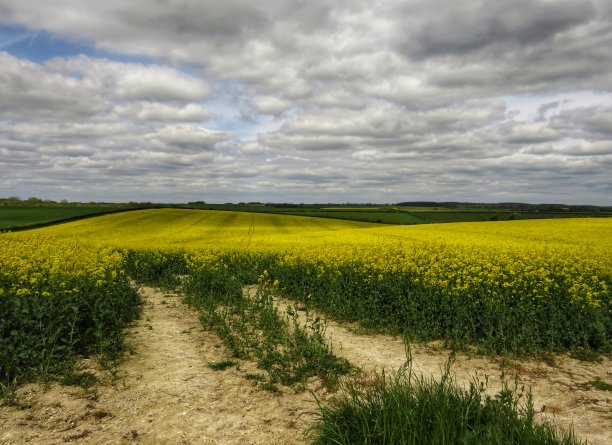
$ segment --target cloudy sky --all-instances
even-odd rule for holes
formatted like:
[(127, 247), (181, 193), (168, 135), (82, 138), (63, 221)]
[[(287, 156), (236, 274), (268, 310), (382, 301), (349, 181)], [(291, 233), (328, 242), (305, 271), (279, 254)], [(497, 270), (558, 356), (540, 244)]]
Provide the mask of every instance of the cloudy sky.
[(395, 202), (413, 200), (507, 201), (612, 204), (612, 3), (608, 0), (332, 0), (287, 1), (283, 0), (0, 0), (0, 195), (74, 200), (183, 202), (192, 201)]

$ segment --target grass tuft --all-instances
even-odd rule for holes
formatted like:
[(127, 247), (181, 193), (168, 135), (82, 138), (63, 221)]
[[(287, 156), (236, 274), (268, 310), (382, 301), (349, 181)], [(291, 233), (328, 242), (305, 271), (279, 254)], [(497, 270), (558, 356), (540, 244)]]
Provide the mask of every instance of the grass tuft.
[(582, 443), (571, 433), (560, 433), (548, 424), (535, 424), (531, 395), (527, 394), (525, 402), (520, 403), (523, 395), (506, 387), (493, 397), (485, 395), (485, 385), (474, 381), (467, 390), (459, 388), (447, 372), (440, 381), (417, 377), (407, 368), (391, 376), (378, 375), (374, 382), (365, 388), (354, 381), (345, 384), (342, 396), (326, 406), (319, 402), (319, 417), (313, 428), (315, 435), (314, 445), (406, 444), (425, 445), (461, 444), (482, 445), (512, 444), (535, 445), (576, 445)]
[(222, 371), (231, 367), (237, 366), (237, 362), (229, 360), (222, 360), (224, 361), (220, 361), (212, 362), (208, 363), (208, 367), (214, 370), (218, 371)]
[(608, 391), (612, 391), (612, 384), (610, 384), (600, 379), (596, 379), (596, 380), (585, 383), (585, 387), (598, 389), (599, 390)]

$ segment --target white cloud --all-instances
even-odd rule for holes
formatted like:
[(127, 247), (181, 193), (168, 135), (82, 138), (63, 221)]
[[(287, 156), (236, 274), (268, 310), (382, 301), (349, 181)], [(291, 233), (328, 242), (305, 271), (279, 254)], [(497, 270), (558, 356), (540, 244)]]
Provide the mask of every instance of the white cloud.
[(267, 150), (267, 148), (258, 143), (254, 141), (250, 141), (243, 144), (241, 148), (242, 153), (253, 155), (264, 154)]
[(139, 67), (125, 72), (117, 79), (117, 94), (128, 98), (153, 101), (176, 100), (180, 101), (197, 100), (202, 99), (211, 92), (205, 81), (178, 73), (176, 71), (162, 67)]
[(88, 80), (63, 75), (50, 71), (35, 63), (19, 59), (5, 52), (0, 52), (0, 95), (2, 103), (0, 107), (0, 118), (18, 119), (25, 117), (29, 119), (38, 118), (53, 120), (91, 115), (100, 111), (103, 106), (103, 99)]
[(194, 152), (209, 151), (214, 149), (216, 144), (229, 138), (226, 133), (213, 131), (203, 128), (184, 125), (170, 125), (160, 129), (154, 133), (144, 136), (153, 149), (170, 153), (177, 152)]
[(119, 105), (115, 107), (115, 112), (121, 116), (128, 117), (133, 117), (143, 122), (152, 121), (200, 122), (209, 120), (215, 117), (213, 113), (200, 105), (191, 103), (181, 107), (162, 103), (150, 102), (139, 102)]
[(288, 110), (293, 106), (292, 102), (277, 97), (267, 96), (254, 96), (251, 101), (253, 106), (259, 113), (273, 115), (279, 115)]
[[(222, 200), (405, 200), (408, 189), (424, 199), (537, 200), (573, 199), (610, 203), (609, 146), (612, 136), (611, 101), (612, 93), (612, 20), (605, 0), (464, 1), (420, 0), (373, 2), (354, 0), (296, 2), (280, 0), (262, 2), (187, 0), (179, 2), (64, 0), (60, 9), (54, 2), (24, 0), (0, 3), (0, 23), (50, 32), (59, 42), (63, 38), (110, 52), (106, 59), (90, 56), (56, 57), (37, 63), (0, 51), (0, 193), (28, 195), (71, 191), (65, 184), (79, 183), (77, 197), (105, 199), (102, 192), (132, 199)], [(146, 63), (111, 60), (113, 52), (131, 56)]]

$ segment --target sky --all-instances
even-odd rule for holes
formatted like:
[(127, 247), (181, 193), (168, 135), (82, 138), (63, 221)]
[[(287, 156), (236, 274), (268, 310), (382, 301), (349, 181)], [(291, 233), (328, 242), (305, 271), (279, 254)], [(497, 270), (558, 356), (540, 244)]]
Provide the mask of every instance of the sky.
[(228, 202), (391, 203), (410, 201), (522, 202), (612, 205), (612, 3), (608, 0), (367, 0), (252, 1), (227, 0), (0, 0), (0, 195), (76, 201)]

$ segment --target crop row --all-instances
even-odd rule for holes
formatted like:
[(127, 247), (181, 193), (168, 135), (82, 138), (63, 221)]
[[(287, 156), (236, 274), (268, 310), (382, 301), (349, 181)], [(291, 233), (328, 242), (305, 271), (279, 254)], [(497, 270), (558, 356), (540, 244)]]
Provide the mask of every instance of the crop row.
[[(341, 320), (356, 321), (373, 330), (400, 333), (418, 340), (441, 339), (455, 346), (475, 345), (487, 352), (532, 353), (540, 351), (584, 351), (608, 354), (612, 349), (612, 289), (611, 256), (606, 242), (598, 237), (609, 232), (608, 221), (591, 221), (534, 223), (504, 226), (503, 235), (471, 225), (413, 230), (393, 228), (291, 233), (271, 236), (264, 244), (264, 238), (253, 238), (250, 243), (216, 244), (210, 248), (153, 250), (145, 248), (98, 247), (90, 238), (47, 238), (33, 234), (3, 234), (0, 239), (0, 381), (4, 384), (35, 374), (46, 374), (73, 362), (75, 355), (96, 350), (120, 350), (121, 328), (138, 314), (139, 300), (128, 279), (147, 282), (165, 280), (174, 286), (182, 282), (178, 277), (222, 270), (240, 285), (255, 283), (265, 270), (282, 295)], [(253, 226), (254, 233), (266, 230)]]
[(125, 256), (115, 249), (87, 247), (80, 243), (33, 237), (22, 237), (5, 234), (0, 239), (0, 388), (6, 388), (33, 377), (48, 377), (53, 374), (70, 370), (77, 355), (95, 352), (111, 358), (121, 350), (122, 328), (139, 314), (140, 302), (135, 290), (131, 286), (125, 268)]
[(558, 351), (587, 349), (602, 352), (610, 352), (612, 336), (612, 282), (609, 272), (596, 261), (556, 252), (519, 250), (500, 252), (464, 248), (436, 243), (408, 246), (379, 245), (372, 248), (356, 248), (339, 251), (334, 247), (275, 254), (264, 253), (204, 252), (185, 255), (188, 269), (196, 271), (221, 261), (246, 283), (265, 268), (273, 279), (278, 280), (281, 293), (301, 304), (314, 307), (340, 320), (360, 322), (366, 328), (404, 334), (419, 340), (442, 339), (457, 346), (476, 345), (489, 352), (531, 353), (539, 350)]

